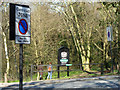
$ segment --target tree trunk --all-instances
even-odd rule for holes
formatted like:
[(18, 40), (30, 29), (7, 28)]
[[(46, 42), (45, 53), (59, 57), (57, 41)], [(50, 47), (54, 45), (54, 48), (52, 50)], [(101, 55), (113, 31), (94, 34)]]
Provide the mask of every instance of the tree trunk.
[[(35, 51), (36, 58), (38, 58), (38, 52), (37, 48), (36, 41), (34, 41)], [(39, 80), (39, 76), (40, 76), (38, 71), (37, 74), (37, 80)], [(38, 67), (39, 61), (38, 63), (38, 59), (36, 59), (36, 64)]]
[(4, 32), (3, 33), (4, 44), (5, 50), (5, 54), (7, 62), (7, 66), (5, 74), (5, 82), (6, 84), (8, 80), (7, 77), (9, 73), (9, 67), (10, 69), (9, 62), (8, 51), (7, 47), (6, 36)]
[(14, 63), (15, 71), (16, 71), (15, 75), (18, 80), (19, 76), (18, 78), (19, 75), (18, 72), (18, 68), (16, 58), (16, 54), (15, 47), (16, 47), (13, 41), (12, 43), (14, 50), (14, 60), (15, 58)]
[[(87, 59), (86, 63), (89, 64), (90, 64), (90, 42), (88, 40), (87, 47)], [(89, 71), (90, 71), (90, 69), (89, 65), (86, 65), (86, 70)]]
[[(86, 60), (85, 55), (86, 57), (85, 51), (82, 40), (81, 35), (80, 31), (79, 33), (80, 27), (80, 25), (79, 27), (77, 16), (72, 5), (70, 5), (72, 13), (74, 14), (75, 18), (75, 20), (78, 32), (79, 38), (81, 39), (79, 43), (79, 41), (77, 41), (79, 47), (80, 53), (81, 51), (82, 64), (85, 64), (86, 62)], [(86, 65), (82, 65), (84, 70), (86, 70)], [(80, 46), (81, 46), (81, 47), (80, 48)]]
[[(118, 66), (117, 64), (118, 68), (118, 73), (120, 73), (120, 24), (117, 25), (119, 25), (118, 28), (118, 59), (119, 57), (118, 62)], [(119, 10), (120, 12), (120, 9)], [(120, 18), (120, 17), (119, 16), (119, 18)]]
[(83, 65), (87, 63), (86, 62), (85, 54), (86, 56), (84, 48), (81, 44), (81, 48), (80, 45), (80, 44), (78, 40), (77, 39), (77, 43), (79, 48), (79, 52), (82, 52), (80, 53), (82, 61), (83, 66), (82, 64), (83, 70), (86, 70), (86, 65)]
[[(1, 75), (2, 71), (2, 49), (3, 51), (2, 47), (3, 49), (2, 43), (0, 43), (0, 82), (2, 79), (2, 73)], [(2, 12), (0, 12), (0, 42), (3, 42), (2, 41)]]

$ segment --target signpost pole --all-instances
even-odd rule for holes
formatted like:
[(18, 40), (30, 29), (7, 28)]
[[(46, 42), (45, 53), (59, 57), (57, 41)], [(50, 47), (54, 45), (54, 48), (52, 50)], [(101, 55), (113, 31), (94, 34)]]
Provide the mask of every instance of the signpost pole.
[(69, 66), (67, 66), (67, 76), (69, 76)]
[(60, 78), (60, 71), (59, 73), (60, 67), (58, 63), (58, 70), (57, 68), (58, 72), (58, 78)]
[(59, 72), (60, 68), (60, 59), (59, 61), (60, 57), (60, 53), (58, 49), (58, 64), (57, 68), (58, 74), (58, 78), (60, 78), (60, 70)]
[(111, 65), (112, 63), (111, 67), (112, 73), (114, 72), (113, 68), (113, 64), (114, 62), (112, 58), (112, 42), (110, 40), (110, 46), (111, 58)]
[(23, 90), (23, 44), (30, 44), (31, 34), (30, 22), (31, 20), (30, 21), (31, 12), (30, 14), (31, 10), (30, 7), (28, 5), (14, 4), (10, 3), (10, 40), (15, 40), (16, 45), (17, 44), (20, 44), (19, 53), (19, 90)]
[(62, 47), (58, 49), (58, 68), (57, 66), (58, 74), (58, 78), (60, 78), (60, 73), (59, 69), (60, 71), (60, 66), (67, 66), (67, 76), (69, 76), (69, 66), (65, 65), (69, 63), (69, 49), (67, 47), (63, 46)]
[(111, 59), (111, 71), (114, 72), (113, 67), (114, 62), (112, 58), (112, 47), (113, 35), (112, 26), (108, 26), (106, 30), (107, 30), (107, 38), (109, 42), (110, 40), (110, 47)]
[(20, 48), (19, 52), (20, 50), (19, 55), (19, 90), (23, 90), (23, 44), (20, 44)]

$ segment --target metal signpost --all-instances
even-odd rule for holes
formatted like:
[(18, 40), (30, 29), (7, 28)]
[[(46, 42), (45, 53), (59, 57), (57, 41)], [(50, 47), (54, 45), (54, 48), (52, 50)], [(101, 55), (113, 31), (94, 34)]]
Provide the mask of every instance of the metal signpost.
[(111, 68), (112, 72), (114, 72), (113, 65), (114, 62), (112, 58), (112, 42), (110, 41), (113, 41), (113, 35), (112, 26), (110, 26), (106, 28), (107, 34), (107, 39), (110, 43), (110, 47), (111, 57), (111, 64), (112, 64)]
[[(29, 6), (25, 5), (15, 4), (10, 3), (10, 40), (15, 40), (16, 45), (17, 44), (20, 44), (19, 55), (19, 90), (23, 90), (23, 44), (30, 44), (31, 33), (30, 26), (30, 10)], [(13, 33), (13, 37), (12, 35)]]
[(69, 50), (67, 47), (61, 47), (58, 51), (58, 65), (61, 65), (59, 66), (58, 67), (58, 79), (60, 76), (59, 77), (60, 73), (59, 75), (60, 71), (59, 73), (60, 66), (67, 66), (67, 76), (69, 76), (69, 65), (68, 66), (65, 64), (69, 64)]

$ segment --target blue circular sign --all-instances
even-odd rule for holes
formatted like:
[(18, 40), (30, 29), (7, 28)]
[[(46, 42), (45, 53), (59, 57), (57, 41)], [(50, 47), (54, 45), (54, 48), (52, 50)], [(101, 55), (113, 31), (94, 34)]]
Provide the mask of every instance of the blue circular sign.
[(108, 37), (110, 37), (110, 32), (108, 30)]
[(20, 33), (24, 35), (25, 34), (27, 33), (28, 29), (28, 25), (25, 19), (21, 19), (18, 24), (18, 28)]

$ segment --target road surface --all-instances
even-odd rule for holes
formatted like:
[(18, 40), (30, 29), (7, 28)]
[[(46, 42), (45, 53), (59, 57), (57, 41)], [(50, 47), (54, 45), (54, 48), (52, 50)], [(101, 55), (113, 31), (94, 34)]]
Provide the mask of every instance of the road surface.
[[(28, 82), (24, 83), (24, 90), (40, 90), (41, 87), (42, 90), (47, 89), (52, 89), (50, 90), (57, 89), (78, 89), (82, 88), (86, 90), (92, 90), (97, 88), (98, 89), (109, 89), (120, 90), (120, 76), (104, 76), (106, 77), (102, 76), (104, 77), (100, 77), (84, 78), (75, 79), (63, 80), (50, 80), (40, 81)], [(15, 84), (13, 84), (5, 86), (1, 87), (1, 90), (18, 90), (19, 84), (17, 83)]]

